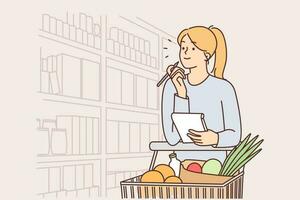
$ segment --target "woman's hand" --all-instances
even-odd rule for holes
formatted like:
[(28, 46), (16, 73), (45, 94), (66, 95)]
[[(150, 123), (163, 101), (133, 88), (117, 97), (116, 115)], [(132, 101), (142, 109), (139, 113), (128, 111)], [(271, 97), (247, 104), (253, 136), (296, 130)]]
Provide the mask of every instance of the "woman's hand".
[(168, 73), (176, 89), (177, 93), (178, 96), (182, 98), (186, 98), (187, 97), (186, 93), (187, 93), (186, 87), (183, 81), (184, 77), (185, 79), (184, 71), (183, 69), (179, 67), (174, 67), (173, 65), (169, 65), (167, 69), (167, 73)]
[(205, 131), (197, 131), (190, 129), (189, 128), (189, 133), (187, 134), (192, 140), (195, 144), (200, 146), (209, 145), (217, 145), (218, 143), (218, 134), (211, 130)]

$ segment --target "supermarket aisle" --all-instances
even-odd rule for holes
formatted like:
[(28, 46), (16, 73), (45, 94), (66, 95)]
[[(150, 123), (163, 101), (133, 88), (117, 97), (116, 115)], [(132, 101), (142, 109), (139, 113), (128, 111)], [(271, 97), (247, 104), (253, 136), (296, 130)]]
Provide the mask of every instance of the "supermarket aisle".
[(145, 171), (148, 167), (151, 157), (148, 146), (150, 141), (162, 139), (160, 123), (160, 92), (156, 86), (157, 81), (164, 73), (165, 68), (160, 67), (174, 61), (172, 56), (167, 53), (167, 49), (176, 49), (175, 38), (163, 31), (159, 30), (147, 22), (139, 18), (129, 19), (125, 17), (97, 16), (91, 16), (87, 13), (64, 13), (60, 16), (56, 16), (46, 13), (41, 16), (41, 24), (39, 32), (40, 50), (40, 66), (36, 70), (40, 70), (40, 88), (38, 94), (42, 107), (41, 114), (36, 119), (37, 132), (36, 137), (39, 144), (37, 168), (39, 180), (37, 195), (43, 198), (54, 197), (102, 197), (109, 196), (119, 190), (119, 182), (124, 179), (138, 175)]

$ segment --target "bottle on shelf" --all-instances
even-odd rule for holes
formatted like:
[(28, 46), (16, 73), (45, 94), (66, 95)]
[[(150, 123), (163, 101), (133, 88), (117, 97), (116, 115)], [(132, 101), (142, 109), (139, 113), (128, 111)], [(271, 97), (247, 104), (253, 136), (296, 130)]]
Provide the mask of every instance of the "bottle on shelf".
[(177, 159), (177, 157), (176, 153), (173, 153), (169, 154), (169, 156), (170, 160), (169, 165), (174, 171), (176, 176), (179, 177), (180, 173), (180, 168), (181, 164), (180, 160)]

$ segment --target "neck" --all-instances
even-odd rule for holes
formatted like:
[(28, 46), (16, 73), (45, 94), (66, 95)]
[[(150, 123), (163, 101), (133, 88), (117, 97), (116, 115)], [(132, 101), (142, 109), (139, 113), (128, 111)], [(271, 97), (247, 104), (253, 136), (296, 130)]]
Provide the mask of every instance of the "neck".
[(198, 65), (195, 67), (191, 69), (190, 68), (190, 73), (188, 75), (188, 79), (190, 83), (194, 85), (199, 84), (205, 80), (208, 76), (209, 74), (207, 70), (207, 65), (205, 61), (202, 65)]

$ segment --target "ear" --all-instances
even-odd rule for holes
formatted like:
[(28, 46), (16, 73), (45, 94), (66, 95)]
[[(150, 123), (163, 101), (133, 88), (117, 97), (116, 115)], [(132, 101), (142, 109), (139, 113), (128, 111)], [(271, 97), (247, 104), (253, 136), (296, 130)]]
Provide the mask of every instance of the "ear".
[(210, 54), (206, 52), (203, 54), (205, 54), (206, 60), (207, 62), (210, 58)]

